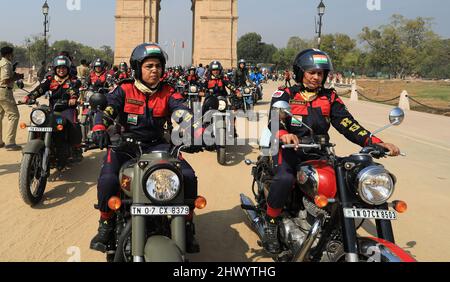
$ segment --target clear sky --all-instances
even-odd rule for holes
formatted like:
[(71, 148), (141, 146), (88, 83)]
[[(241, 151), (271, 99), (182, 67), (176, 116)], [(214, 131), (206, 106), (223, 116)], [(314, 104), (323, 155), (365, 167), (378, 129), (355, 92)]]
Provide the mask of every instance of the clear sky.
[[(345, 33), (355, 38), (364, 26), (375, 27), (388, 23), (391, 15), (396, 13), (401, 14), (408, 18), (423, 17), (430, 17), (434, 18), (433, 30), (444, 38), (450, 38), (450, 18), (447, 14), (450, 10), (450, 1), (445, 0), (324, 0), (326, 7), (323, 29), (323, 33)], [(284, 47), (291, 36), (299, 36), (305, 38), (314, 38), (314, 17), (317, 13), (316, 8), (320, 1), (316, 0), (238, 0), (238, 10), (239, 18), (238, 37), (248, 32), (256, 32), (262, 35), (264, 42), (273, 44), (278, 47)], [(95, 47), (106, 45), (114, 46), (114, 24), (115, 0), (47, 0), (50, 7), (50, 41), (69, 39)], [(43, 33), (43, 16), (41, 10), (44, 0), (0, 0), (0, 5), (2, 12), (0, 19), (0, 41), (7, 41), (22, 45), (25, 37)], [(160, 40), (161, 44), (168, 43), (167, 50), (169, 55), (173, 61), (173, 50), (170, 44), (173, 40), (177, 41), (176, 63), (181, 64), (181, 41), (186, 41), (185, 62), (190, 61), (192, 19), (191, 0), (162, 0), (161, 4), (160, 25)], [(68, 9), (66, 4), (75, 3), (75, 8), (78, 1), (81, 5), (79, 10)], [(367, 2), (373, 3), (371, 9), (368, 8)], [(377, 2), (381, 4), (377, 10)]]

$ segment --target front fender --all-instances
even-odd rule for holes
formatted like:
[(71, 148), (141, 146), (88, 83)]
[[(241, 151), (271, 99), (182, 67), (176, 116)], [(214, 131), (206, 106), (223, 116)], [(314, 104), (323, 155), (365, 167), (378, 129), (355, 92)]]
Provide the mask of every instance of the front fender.
[(409, 254), (399, 247), (393, 243), (379, 238), (371, 237), (363, 237), (358, 239), (359, 249), (362, 254), (375, 261), (386, 262), (416, 262), (416, 260)]
[(156, 235), (149, 238), (148, 239), (145, 245), (144, 254), (146, 262), (183, 262), (184, 258), (180, 250), (174, 241), (167, 237), (163, 236)]
[(36, 139), (29, 141), (25, 146), (22, 151), (22, 154), (38, 154), (42, 148), (43, 149), (45, 146), (45, 144), (43, 140), (39, 139)]

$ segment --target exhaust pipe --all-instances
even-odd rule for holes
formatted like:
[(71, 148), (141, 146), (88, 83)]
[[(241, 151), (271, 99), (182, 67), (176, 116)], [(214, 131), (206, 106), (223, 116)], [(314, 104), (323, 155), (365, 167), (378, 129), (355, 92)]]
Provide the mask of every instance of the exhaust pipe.
[[(252, 226), (261, 240), (263, 239), (264, 231), (264, 221), (261, 217), (255, 210), (256, 208), (253, 202), (250, 198), (243, 194), (240, 194), (241, 204), (242, 204), (244, 213), (245, 213), (250, 221)], [(255, 209), (245, 209), (246, 205), (248, 207), (252, 207)]]
[(324, 219), (324, 215), (320, 214), (312, 226), (306, 238), (303, 243), (298, 249), (295, 253), (292, 260), (294, 262), (304, 262), (306, 257), (310, 250), (314, 242), (321, 231), (321, 226)]

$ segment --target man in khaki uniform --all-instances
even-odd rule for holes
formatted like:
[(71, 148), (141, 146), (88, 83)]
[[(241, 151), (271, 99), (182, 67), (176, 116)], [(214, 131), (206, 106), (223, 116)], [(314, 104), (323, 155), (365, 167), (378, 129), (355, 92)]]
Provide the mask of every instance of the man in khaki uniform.
[(84, 60), (81, 60), (81, 66), (80, 64), (77, 68), (77, 74), (78, 78), (82, 81), (86, 80), (89, 75), (89, 71), (90, 71), (88, 66), (86, 60), (82, 59)]
[[(13, 95), (13, 90), (14, 82), (19, 79), (23, 79), (23, 74), (18, 74), (14, 72), (13, 66), (11, 61), (13, 60), (13, 48), (7, 46), (0, 49), (2, 58), (0, 61), (0, 148), (4, 147), (8, 150), (13, 151), (22, 150), (21, 146), (16, 145), (16, 133), (20, 115)], [(5, 114), (7, 115), (9, 125), (6, 136), (6, 147), (2, 137), (2, 122)]]

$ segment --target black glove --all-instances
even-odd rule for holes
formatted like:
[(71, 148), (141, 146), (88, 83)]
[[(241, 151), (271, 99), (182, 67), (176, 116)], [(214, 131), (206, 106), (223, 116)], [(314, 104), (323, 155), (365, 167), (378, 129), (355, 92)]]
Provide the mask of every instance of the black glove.
[[(105, 127), (102, 125), (99, 126), (95, 126), (93, 129), (92, 138), (94, 143), (98, 145), (101, 150), (108, 147), (111, 143), (110, 140), (108, 133), (106, 131)], [(96, 127), (97, 127), (101, 129), (96, 129)], [(104, 127), (102, 128), (99, 127)]]

